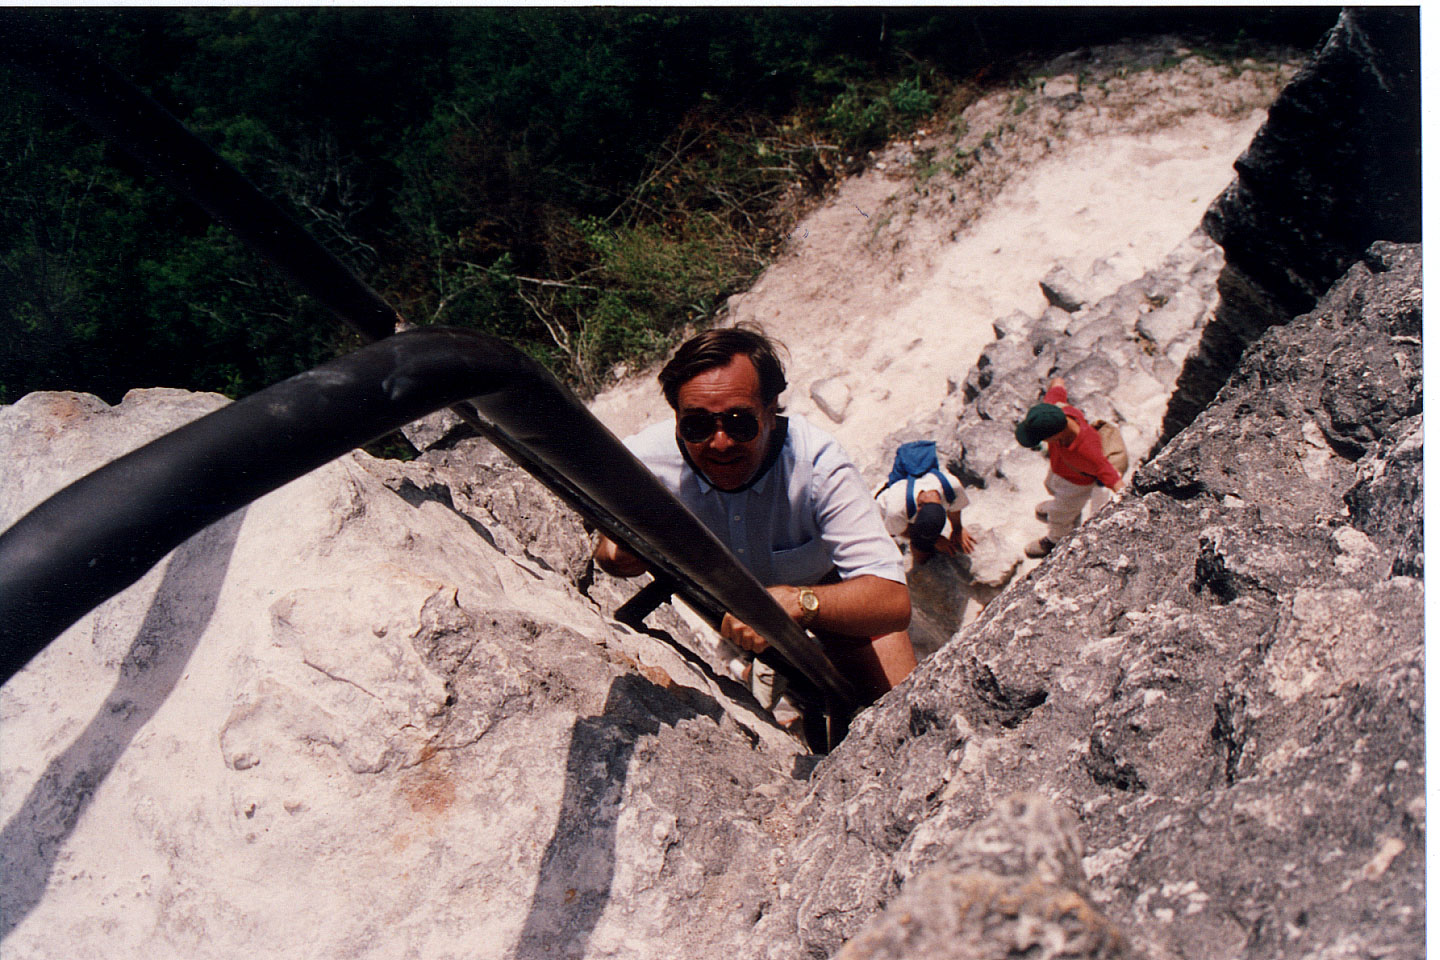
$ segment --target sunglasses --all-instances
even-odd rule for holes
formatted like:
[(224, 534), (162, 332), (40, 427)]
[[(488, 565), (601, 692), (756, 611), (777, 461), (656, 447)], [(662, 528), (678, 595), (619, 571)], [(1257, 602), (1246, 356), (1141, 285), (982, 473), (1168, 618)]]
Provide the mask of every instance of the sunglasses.
[(702, 443), (712, 437), (718, 427), (722, 428), (728, 437), (735, 442), (744, 443), (753, 440), (758, 436), (760, 424), (755, 413), (741, 410), (720, 413), (698, 412), (685, 414), (678, 419), (678, 432), (682, 439), (689, 443)]

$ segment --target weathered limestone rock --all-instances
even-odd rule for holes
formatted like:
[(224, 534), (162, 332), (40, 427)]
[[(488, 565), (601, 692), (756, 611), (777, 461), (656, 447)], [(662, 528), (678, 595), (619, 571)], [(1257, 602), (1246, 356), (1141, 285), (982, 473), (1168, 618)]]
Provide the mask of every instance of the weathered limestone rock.
[(1165, 423), (1164, 437), (1174, 436), (1214, 395), (1247, 345), (1268, 327), (1311, 309), (1317, 300), (1374, 241), (1420, 242), (1420, 56), (1418, 12), (1415, 8), (1356, 8), (1345, 9), (1311, 62), (1300, 71), (1272, 105), (1267, 121), (1236, 165), (1237, 178), (1207, 211), (1203, 229), (1226, 250), (1226, 267), (1220, 281), (1221, 303), (1197, 351), (1182, 371)]
[(1027, 336), (1036, 320), (1020, 311), (1016, 311), (995, 321), (992, 325), (997, 340), (1007, 337), (1022, 337)]
[[(609, 615), (632, 597), (648, 579), (623, 580), (606, 575), (590, 560), (593, 543), (580, 518), (547, 489), (482, 438), (469, 437), (442, 448), (433, 448), (411, 465), (382, 461), (375, 466), (386, 484), (408, 500), (415, 497), (416, 484), (426, 485), (426, 495), (463, 515), (472, 527), (503, 553), (560, 575)], [(645, 619), (646, 628), (675, 640), (712, 670), (715, 681), (740, 701), (738, 707), (755, 735), (793, 750), (793, 745), (764, 719), (738, 684), (733, 686), (726, 672), (726, 654), (717, 647), (718, 636), (696, 616), (683, 613), (672, 604), (663, 604)]]
[[(1388, 247), (1353, 269), (1311, 314), (1269, 331), (1249, 352), (1215, 404), (1134, 477), (1134, 495), (1102, 512), (923, 664), (912, 678), (856, 721), (846, 742), (817, 768), (781, 878), (782, 897), (760, 922), (761, 957), (830, 956), (852, 939), (878, 957), (907, 929), (918, 938), (975, 900), (978, 885), (924, 870), (1019, 789), (1058, 799), (1079, 823), (1090, 904), (1129, 942), (1136, 957), (1314, 957), (1343, 944), (1347, 952), (1420, 956), (1424, 948), (1423, 583), (1410, 575), (1421, 541), (1403, 527), (1363, 508), (1351, 516), (1344, 497), (1382, 506), (1418, 481), (1418, 419), (1401, 415), (1418, 381), (1418, 363), (1391, 365), (1414, 376), (1358, 382), (1350, 373), (1375, 340), (1410, 327), (1420, 282), (1418, 249)], [(1343, 434), (1365, 454), (1355, 462), (1331, 447), (1328, 409), (1352, 392), (1369, 398), (1366, 429)], [(962, 945), (974, 930), (1013, 931), (1015, 902), (996, 895), (963, 915)], [(935, 945), (910, 956), (967, 956)]]
[(1086, 278), (1087, 287), (1097, 299), (1106, 291), (1113, 290), (1122, 284), (1123, 271), (1116, 265), (1121, 262), (1121, 258), (1117, 256), (1098, 259), (1092, 263)]
[(1357, 528), (1367, 534), (1392, 557), (1391, 572), (1397, 576), (1422, 577), (1424, 570), (1423, 423), (1420, 416), (1409, 418), (1386, 434), (1376, 450), (1357, 463), (1357, 483), (1344, 496)]
[(914, 863), (906, 862), (905, 889), (888, 907), (882, 917), (841, 949), (836, 960), (904, 960), (920, 956), (933, 960), (998, 960), (1018, 956), (1049, 958), (1120, 958), (1130, 956), (1121, 933), (1085, 895), (1086, 884), (1080, 862), (1082, 848), (1074, 818), (1039, 795), (1018, 794), (1004, 800), (988, 818), (956, 835), (922, 825), (914, 835), (927, 834), (926, 844), (911, 850), (912, 860), (922, 848), (927, 859), (939, 858), (940, 863), (912, 878)]
[(1182, 334), (1197, 327), (1206, 309), (1206, 302), (1193, 290), (1185, 289), (1173, 298), (1168, 299), (1163, 305), (1140, 316), (1136, 325), (1136, 330), (1162, 350)]
[(1090, 289), (1063, 266), (1055, 266), (1040, 282), (1041, 289), (1049, 303), (1069, 313), (1075, 313), (1087, 304), (1091, 297)]
[(1074, 404), (1080, 406), (1090, 398), (1107, 396), (1119, 383), (1121, 374), (1114, 364), (1103, 356), (1092, 354), (1067, 369), (1064, 376), (1068, 392)]
[(1008, 337), (988, 344), (982, 351), (974, 367), (964, 379), (965, 400), (972, 401), (998, 380), (1022, 371), (1034, 371), (1037, 367), (1037, 354), (1030, 343), (1016, 338)]
[(458, 414), (447, 408), (435, 412), (402, 428), (403, 435), (416, 449), (423, 452), (432, 448), (450, 445), (462, 437), (475, 436), (475, 432)]
[(440, 448), (432, 448), (413, 465), (380, 464), (387, 485), (408, 501), (429, 498), (465, 516), (477, 533), (506, 555), (532, 562), (578, 586), (591, 574), (590, 549), (580, 519), (556, 497), (486, 441), (473, 436)]
[(1001, 424), (1014, 424), (1023, 418), (1030, 405), (1034, 402), (1033, 392), (1027, 390), (1023, 391), (1018, 384), (1022, 383), (1028, 387), (1029, 377), (1021, 375), (1009, 377), (995, 384), (976, 399), (974, 406), (976, 412), (982, 419)]
[(1074, 315), (1052, 304), (1044, 310), (1032, 329), (1033, 334), (1057, 334), (1066, 332), (1069, 326), (1074, 320)]
[(973, 584), (996, 588), (1003, 587), (1010, 579), (1019, 563), (1016, 545), (1013, 538), (1006, 536), (1002, 530), (986, 529), (975, 537), (974, 551), (969, 555), (957, 560), (969, 581)]
[(1096, 345), (1101, 339), (1108, 336), (1123, 335), (1119, 324), (1107, 316), (1091, 317), (1086, 313), (1086, 323), (1071, 325), (1075, 327), (1073, 332), (1068, 334), (1067, 346), (1073, 347), (1078, 354), (1083, 355), (1093, 352)]
[[(985, 347), (975, 367), (965, 377), (952, 377), (951, 384), (964, 383), (938, 414), (908, 425), (946, 445), (963, 448), (963, 455), (952, 465), (971, 493), (971, 514), (978, 518), (1029, 512), (1017, 499), (1044, 500), (1044, 459), (1017, 446), (1013, 427), (1042, 396), (1051, 377), (1064, 377), (1070, 399), (1091, 421), (1106, 420), (1118, 426), (1135, 465), (1157, 441), (1179, 366), (1164, 355), (1155, 355), (1160, 340), (1182, 360), (1217, 298), (1215, 283), (1223, 262), (1219, 248), (1197, 230), (1155, 269), (1105, 295), (1071, 314), (1053, 305), (1025, 331), (1021, 314), (995, 321), (998, 339)], [(1000, 540), (1014, 551), (1009, 559), (981, 565), (991, 570), (1013, 573), (1023, 558), (1024, 543), (1046, 532), (1038, 522), (1033, 530), (1007, 530)], [(1097, 260), (1096, 277), (1112, 276), (1114, 269)], [(901, 431), (887, 439), (887, 445), (900, 439)]]
[[(763, 899), (798, 746), (676, 649), (613, 624), (573, 584), (578, 523), (495, 469), (484, 492), (444, 477), (451, 460), (405, 465), (353, 453), (284, 487), (189, 540), (139, 582), (79, 621), (0, 691), (1, 932), (6, 956), (206, 957), (583, 955), (706, 956), (735, 952)], [(0, 527), (64, 482), (225, 401), (173, 391), (139, 391), (114, 408), (82, 394), (35, 394), (0, 410), (0, 447), (17, 480), (0, 491)]]
[(815, 382), (810, 389), (810, 396), (819, 408), (835, 423), (843, 423), (851, 398), (851, 392), (847, 384), (842, 379), (831, 377)]
[(963, 451), (962, 456), (956, 467), (956, 475), (968, 486), (984, 487), (992, 483), (999, 474), (997, 466), (1016, 444), (1012, 427), (996, 421), (978, 420), (955, 434)]
[(1085, 408), (1087, 415), (1092, 420), (1102, 419), (1119, 423), (1126, 438), (1127, 449), (1135, 451), (1137, 456), (1147, 450), (1141, 440), (1143, 425), (1161, 422), (1168, 397), (1162, 382), (1142, 369), (1136, 368), (1128, 371), (1110, 390), (1090, 401), (1090, 406)]
[[(1377, 244), (1363, 264), (1357, 264), (1294, 332), (1276, 327), (1248, 355), (1226, 389), (1245, 398), (1237, 402), (1218, 396), (1209, 413), (1212, 419), (1222, 410), (1271, 417), (1274, 427), (1224, 456), (1215, 456), (1212, 444), (1193, 431), (1167, 445), (1163, 474), (1153, 477), (1142, 469), (1135, 482), (1138, 490), (1162, 489), (1172, 496), (1214, 495), (1251, 500), (1257, 488), (1290, 490), (1286, 498), (1264, 499), (1266, 518), (1312, 522), (1317, 515), (1342, 509), (1339, 499), (1355, 481), (1353, 463), (1397, 423), (1420, 412), (1420, 344), (1415, 334), (1420, 316), (1419, 248)], [(1296, 485), (1292, 478), (1298, 472), (1321, 482)], [(1267, 389), (1273, 383), (1286, 383), (1285, 389)]]

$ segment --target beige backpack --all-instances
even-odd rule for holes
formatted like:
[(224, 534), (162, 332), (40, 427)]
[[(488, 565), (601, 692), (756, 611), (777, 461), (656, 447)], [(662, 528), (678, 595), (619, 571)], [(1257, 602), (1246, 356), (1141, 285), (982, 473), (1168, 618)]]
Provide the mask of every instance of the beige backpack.
[(1125, 476), (1129, 466), (1129, 458), (1120, 429), (1115, 425), (1104, 420), (1097, 420), (1091, 423), (1099, 435), (1103, 452), (1121, 477)]

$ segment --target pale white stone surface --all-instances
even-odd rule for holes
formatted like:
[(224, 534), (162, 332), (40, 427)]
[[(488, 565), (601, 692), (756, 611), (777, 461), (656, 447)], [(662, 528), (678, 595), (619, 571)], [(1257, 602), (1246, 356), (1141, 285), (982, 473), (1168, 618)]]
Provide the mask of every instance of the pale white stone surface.
[[(0, 690), (0, 822), (4, 823), (3, 954), (8, 957), (506, 957), (524, 928), (550, 929), (557, 903), (533, 900), (547, 846), (555, 845), (562, 798), (589, 780), (570, 760), (576, 726), (608, 710), (627, 661), (651, 681), (715, 691), (672, 651), (613, 625), (562, 577), (494, 548), (453, 511), (430, 500), (413, 507), (381, 483), (373, 459), (357, 451), (302, 477), (190, 539), (135, 584), (78, 621)], [(0, 411), (0, 458), (25, 465), (0, 492), (0, 526), (7, 526), (56, 487), (225, 401), (173, 391), (137, 391), (114, 409), (84, 394), (36, 394)], [(580, 855), (595, 857), (603, 896), (583, 932), (610, 939), (635, 928), (622, 913), (639, 909), (664, 918), (653, 825), (638, 810), (617, 810), (595, 835), (575, 840)], [(647, 956), (684, 956), (683, 939), (704, 944), (729, 935), (670, 920), (671, 930), (640, 929)], [(717, 744), (747, 742), (733, 733), (711, 733)], [(634, 895), (608, 893), (610, 875)], [(627, 789), (621, 769), (613, 803)], [(703, 876), (692, 896), (709, 896)]]

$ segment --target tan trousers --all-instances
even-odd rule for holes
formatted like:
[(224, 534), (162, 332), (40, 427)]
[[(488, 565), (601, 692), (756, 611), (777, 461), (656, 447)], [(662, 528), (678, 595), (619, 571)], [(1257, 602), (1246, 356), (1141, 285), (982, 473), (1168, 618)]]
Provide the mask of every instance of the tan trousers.
[(1067, 480), (1050, 471), (1045, 479), (1045, 488), (1053, 497), (1039, 505), (1038, 510), (1046, 514), (1048, 525), (1048, 538), (1053, 542), (1057, 542), (1079, 526), (1081, 515), (1087, 503), (1094, 501), (1092, 513), (1108, 500), (1108, 489), (1098, 484), (1092, 483), (1081, 485)]

